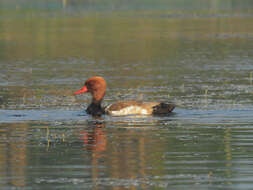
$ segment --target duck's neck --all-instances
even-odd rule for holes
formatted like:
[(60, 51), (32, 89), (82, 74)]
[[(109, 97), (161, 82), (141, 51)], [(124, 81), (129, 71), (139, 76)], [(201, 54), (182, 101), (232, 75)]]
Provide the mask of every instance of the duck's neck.
[(98, 101), (97, 101), (93, 99), (91, 104), (90, 104), (86, 110), (87, 113), (92, 115), (93, 116), (100, 116), (105, 113), (105, 111), (103, 107), (101, 105), (102, 100)]

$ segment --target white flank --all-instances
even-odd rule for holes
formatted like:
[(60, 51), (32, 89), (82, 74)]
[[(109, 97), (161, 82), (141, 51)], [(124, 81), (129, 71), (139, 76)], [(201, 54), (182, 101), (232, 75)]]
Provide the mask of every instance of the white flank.
[(120, 110), (116, 111), (111, 111), (108, 113), (115, 116), (130, 115), (139, 114), (146, 115), (148, 114), (147, 110), (142, 108), (138, 106), (130, 106), (126, 107)]

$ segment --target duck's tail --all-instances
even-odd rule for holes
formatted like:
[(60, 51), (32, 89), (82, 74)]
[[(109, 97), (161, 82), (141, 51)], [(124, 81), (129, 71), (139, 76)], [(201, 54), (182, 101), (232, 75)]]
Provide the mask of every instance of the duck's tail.
[(167, 114), (171, 113), (174, 109), (175, 108), (175, 104), (169, 103), (165, 103), (163, 102), (153, 107), (153, 111), (152, 114), (156, 115)]

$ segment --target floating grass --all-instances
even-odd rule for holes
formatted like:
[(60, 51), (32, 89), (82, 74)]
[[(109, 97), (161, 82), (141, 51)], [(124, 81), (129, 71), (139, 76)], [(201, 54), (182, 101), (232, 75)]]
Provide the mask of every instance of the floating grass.
[(252, 86), (253, 75), (253, 71), (251, 73), (250, 71), (249, 81), (250, 79), (250, 83)]
[(204, 94), (205, 98), (205, 103), (207, 106), (208, 102), (208, 98), (207, 100), (208, 93), (208, 89), (205, 89), (205, 96)]
[(208, 89), (205, 89), (205, 97), (207, 97), (208, 91)]

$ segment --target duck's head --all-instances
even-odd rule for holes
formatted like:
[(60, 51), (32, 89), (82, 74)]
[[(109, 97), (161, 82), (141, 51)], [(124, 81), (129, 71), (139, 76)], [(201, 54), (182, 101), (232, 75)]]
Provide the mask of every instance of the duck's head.
[(93, 100), (94, 102), (98, 102), (102, 100), (105, 94), (106, 90), (106, 83), (103, 77), (95, 76), (93, 77), (92, 77), (87, 80), (82, 88), (74, 93), (76, 95), (83, 93), (90, 92), (92, 94)]

